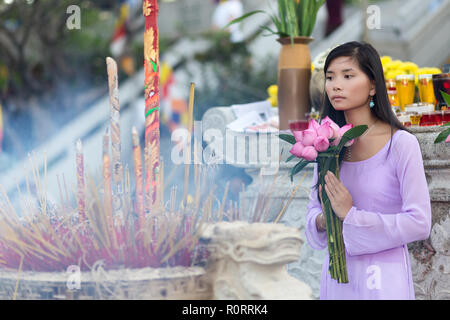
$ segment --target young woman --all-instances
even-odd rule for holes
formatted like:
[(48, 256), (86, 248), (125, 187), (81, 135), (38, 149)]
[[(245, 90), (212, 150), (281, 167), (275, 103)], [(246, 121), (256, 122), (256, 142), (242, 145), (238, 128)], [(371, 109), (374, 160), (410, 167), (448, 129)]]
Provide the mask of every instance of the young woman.
[[(325, 179), (325, 189), (335, 213), (343, 222), (343, 233), (349, 282), (341, 285), (331, 278), (328, 271), (328, 254), (325, 259), (322, 271), (320, 299), (415, 299), (407, 243), (428, 238), (431, 227), (431, 207), (420, 147), (416, 137), (404, 128), (393, 113), (389, 104), (380, 57), (370, 43), (348, 42), (331, 51), (325, 62), (325, 97), (321, 117), (329, 117), (340, 126), (350, 123), (354, 125), (368, 125), (368, 130), (341, 153), (340, 180), (329, 171)], [(309, 245), (314, 249), (321, 250), (327, 247), (326, 229), (318, 192), (320, 188), (316, 185), (311, 190), (306, 219), (306, 235)], [(317, 163), (314, 172), (313, 183), (317, 185), (318, 177)]]

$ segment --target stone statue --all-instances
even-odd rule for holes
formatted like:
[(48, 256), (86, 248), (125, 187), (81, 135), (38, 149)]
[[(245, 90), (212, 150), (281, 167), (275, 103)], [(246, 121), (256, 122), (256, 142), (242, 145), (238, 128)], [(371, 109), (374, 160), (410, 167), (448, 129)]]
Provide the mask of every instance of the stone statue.
[(234, 222), (221, 222), (216, 224), (208, 225), (202, 234), (201, 241), (206, 243), (211, 254), (208, 261), (208, 273), (213, 289), (214, 299), (274, 300), (281, 299), (311, 299), (312, 290), (309, 286), (289, 275), (287, 271), (286, 264), (297, 261), (300, 255), (300, 248), (303, 242), (299, 231), (295, 228), (273, 223), (248, 223), (240, 221)]

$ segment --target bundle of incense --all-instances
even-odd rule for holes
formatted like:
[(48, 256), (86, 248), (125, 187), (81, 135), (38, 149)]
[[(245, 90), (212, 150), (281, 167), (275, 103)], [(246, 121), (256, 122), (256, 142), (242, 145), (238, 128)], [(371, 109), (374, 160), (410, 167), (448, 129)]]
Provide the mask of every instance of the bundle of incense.
[[(103, 204), (105, 212), (107, 224), (109, 234), (112, 236), (114, 223), (112, 213), (113, 209), (112, 198), (111, 175), (111, 171), (109, 149), (109, 130), (110, 129), (106, 128), (103, 140), (103, 153), (102, 155), (103, 159), (102, 164), (103, 162), (102, 175), (103, 185), (104, 191)], [(117, 247), (116, 241), (114, 241), (114, 246)]]
[[(121, 160), (121, 148), (120, 125), (120, 106), (118, 94), (118, 80), (117, 65), (114, 59), (109, 57), (106, 58), (110, 100), (110, 116), (111, 138), (111, 149), (114, 187), (113, 186), (114, 197), (121, 197), (122, 191), (123, 170)], [(114, 207), (115, 211), (120, 211), (120, 208)]]
[(80, 221), (86, 221), (86, 215), (85, 210), (86, 206), (85, 197), (85, 193), (84, 170), (84, 161), (83, 157), (82, 144), (79, 138), (76, 144), (76, 171), (77, 175), (78, 205), (78, 212)]
[(151, 184), (152, 178), (152, 172), (151, 157), (152, 149), (151, 145), (149, 145), (144, 147), (144, 159), (145, 173), (145, 177), (144, 200), (144, 209), (146, 214), (150, 213), (150, 212), (152, 208), (153, 201), (152, 200)]
[(136, 129), (133, 125), (132, 130), (132, 140), (133, 150), (134, 170), (135, 180), (136, 202), (136, 210), (139, 218), (139, 229), (143, 227), (145, 222), (144, 209), (144, 198), (143, 187), (142, 166), (141, 151), (138, 134)]
[(158, 189), (158, 194), (157, 192), (158, 198), (158, 202), (163, 211), (165, 206), (164, 203), (164, 160), (162, 156), (160, 158), (160, 165)]
[(186, 150), (185, 157), (185, 172), (184, 189), (183, 202), (185, 208), (187, 203), (188, 189), (189, 174), (191, 155), (191, 138), (193, 118), (194, 95), (195, 89), (195, 84), (191, 82), (190, 87), (189, 101), (188, 118), (188, 132), (189, 132)]

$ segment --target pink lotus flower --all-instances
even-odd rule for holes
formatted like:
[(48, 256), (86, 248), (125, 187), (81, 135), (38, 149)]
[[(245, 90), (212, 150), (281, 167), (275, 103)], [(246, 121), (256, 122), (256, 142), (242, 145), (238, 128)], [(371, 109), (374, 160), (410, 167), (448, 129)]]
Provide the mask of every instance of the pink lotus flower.
[(317, 136), (316, 130), (315, 130), (311, 128), (303, 131), (302, 140), (303, 141), (301, 141), (304, 146), (313, 146), (315, 140)]
[(450, 143), (450, 135), (448, 135), (445, 141), (445, 143)]
[(294, 131), (293, 134), (296, 141), (297, 142), (301, 142), (303, 137), (303, 131)]
[(334, 132), (329, 122), (325, 122), (324, 124), (323, 122), (317, 130), (317, 134), (318, 136), (322, 136), (328, 139), (332, 138), (334, 133)]
[(324, 136), (319, 135), (314, 141), (314, 148), (319, 152), (324, 152), (324, 151), (328, 150), (330, 144), (328, 138)]
[(317, 158), (318, 154), (317, 150), (312, 146), (307, 146), (302, 150), (301, 157), (308, 161), (313, 161)]
[(300, 158), (301, 156), (302, 158), (302, 152), (304, 148), (304, 147), (301, 142), (296, 142), (298, 143), (295, 143), (289, 152), (293, 155)]
[[(339, 133), (340, 137), (341, 137), (349, 130), (354, 127), (353, 124), (347, 124), (340, 128)], [(345, 147), (349, 147), (350, 146), (354, 143), (354, 139), (351, 140), (344, 144)]]
[[(338, 133), (338, 137), (333, 141), (331, 145), (333, 146), (337, 146), (340, 142), (342, 137), (345, 133), (346, 132), (352, 128), (353, 128), (353, 124), (347, 124), (345, 125), (339, 129)], [(354, 143), (354, 139), (352, 139), (345, 144), (346, 147), (350, 146)]]
[(338, 125), (332, 120), (327, 116), (322, 120), (321, 124), (328, 123), (329, 123), (331, 128), (333, 131), (333, 136), (330, 138), (337, 138), (339, 134), (339, 129), (340, 129), (339, 125)]
[(311, 119), (309, 122), (308, 127), (308, 129), (312, 129), (317, 132), (317, 131), (320, 127), (320, 125), (315, 119)]

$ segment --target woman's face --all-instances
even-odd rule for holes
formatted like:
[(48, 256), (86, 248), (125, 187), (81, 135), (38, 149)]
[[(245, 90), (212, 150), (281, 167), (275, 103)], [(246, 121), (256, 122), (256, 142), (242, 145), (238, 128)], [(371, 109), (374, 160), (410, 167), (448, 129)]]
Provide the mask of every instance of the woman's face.
[(374, 82), (370, 80), (366, 74), (359, 68), (357, 61), (350, 57), (338, 57), (331, 61), (325, 76), (326, 76), (325, 88), (330, 101), (335, 110), (346, 111), (368, 105), (371, 96), (375, 95), (375, 87)]

